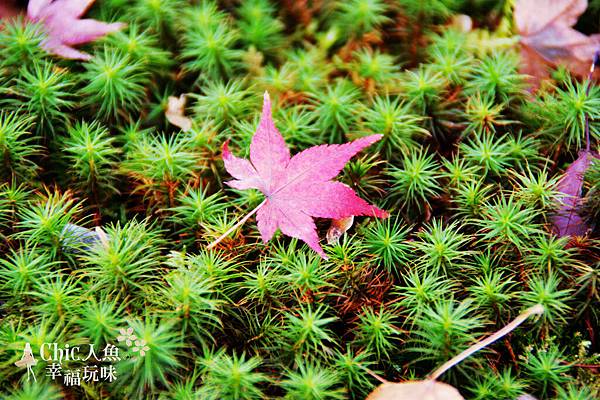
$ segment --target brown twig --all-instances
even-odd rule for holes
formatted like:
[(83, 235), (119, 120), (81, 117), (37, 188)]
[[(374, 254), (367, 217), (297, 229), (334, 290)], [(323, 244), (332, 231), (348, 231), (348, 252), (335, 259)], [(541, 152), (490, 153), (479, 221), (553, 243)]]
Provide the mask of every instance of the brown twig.
[[(590, 91), (592, 82), (592, 78), (595, 68), (596, 64), (598, 64), (600, 60), (600, 51), (596, 51), (590, 69), (588, 76), (588, 80), (586, 88), (586, 96), (588, 96)], [(585, 118), (585, 125), (586, 147), (586, 151), (590, 153), (590, 138), (589, 119), (589, 115), (590, 114), (586, 113)]]

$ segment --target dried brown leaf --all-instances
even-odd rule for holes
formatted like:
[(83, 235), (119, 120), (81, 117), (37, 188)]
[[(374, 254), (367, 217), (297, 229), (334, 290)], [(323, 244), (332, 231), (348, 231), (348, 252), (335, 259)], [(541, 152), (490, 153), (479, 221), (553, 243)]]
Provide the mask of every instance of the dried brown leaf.
[(400, 383), (384, 383), (377, 388), (368, 396), (366, 400), (464, 400), (456, 388), (444, 383), (431, 380), (415, 381)]
[(582, 191), (584, 180), (584, 175), (591, 164), (593, 159), (599, 157), (599, 155), (590, 151), (585, 150), (580, 152), (579, 157), (566, 169), (565, 174), (558, 186), (558, 191), (564, 195), (562, 205), (553, 219), (555, 231), (559, 236), (583, 236), (587, 233), (589, 226), (583, 217), (578, 213), (578, 209), (582, 200)]
[(579, 17), (587, 8), (587, 0), (516, 0), (514, 11), (514, 20), (520, 35), (521, 53), (522, 59), (521, 72), (533, 76), (535, 85), (548, 76), (548, 66), (564, 65), (573, 73), (579, 76), (584, 76), (588, 73), (591, 61), (600, 44), (600, 34), (588, 36), (572, 28)]

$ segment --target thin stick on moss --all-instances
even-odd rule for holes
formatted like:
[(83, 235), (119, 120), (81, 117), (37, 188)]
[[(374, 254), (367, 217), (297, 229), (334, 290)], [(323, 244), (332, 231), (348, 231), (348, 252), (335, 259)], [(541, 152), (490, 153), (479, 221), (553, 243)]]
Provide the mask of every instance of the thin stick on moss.
[(238, 222), (224, 233), (218, 238), (207, 246), (208, 251), (213, 248), (234, 231), (241, 226), (253, 215), (265, 204), (267, 200), (266, 199), (262, 202), (255, 208), (251, 211)]
[[(594, 71), (596, 66), (599, 62), (600, 58), (600, 50), (595, 52), (588, 76), (588, 80), (586, 88), (586, 96), (589, 96), (590, 89), (592, 84), (592, 79)], [(591, 141), (590, 140), (589, 116), (589, 113), (586, 113), (585, 118), (585, 128), (586, 148), (586, 152), (590, 152)]]
[(544, 306), (538, 304), (529, 308), (518, 316), (511, 322), (504, 327), (487, 338), (480, 341), (475, 344), (445, 363), (431, 374), (429, 378), (431, 380), (435, 380), (448, 370), (473, 354), (509, 333), (521, 324), (528, 318), (533, 315), (538, 315), (544, 313)]

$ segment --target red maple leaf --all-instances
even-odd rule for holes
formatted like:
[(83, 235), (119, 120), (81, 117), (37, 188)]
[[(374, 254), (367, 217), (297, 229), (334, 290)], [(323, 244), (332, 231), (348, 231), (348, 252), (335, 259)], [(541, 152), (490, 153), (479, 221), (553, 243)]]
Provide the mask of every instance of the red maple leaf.
[(111, 32), (118, 31), (126, 25), (119, 23), (106, 23), (92, 19), (79, 19), (96, 0), (30, 0), (27, 9), (27, 17), (34, 22), (41, 22), (48, 37), (42, 43), (43, 49), (66, 58), (87, 60), (92, 57), (88, 54), (77, 50), (71, 46), (90, 42)]
[(272, 120), (270, 99), (267, 92), (265, 94), (261, 119), (250, 146), (250, 160), (235, 157), (229, 150), (227, 142), (223, 148), (223, 158), (226, 169), (235, 179), (226, 183), (230, 186), (239, 189), (257, 188), (267, 197), (257, 210), (258, 228), (262, 238), (266, 242), (270, 240), (278, 228), (284, 234), (302, 240), (325, 259), (325, 254), (319, 243), (319, 239), (313, 217), (337, 219), (363, 215), (384, 218), (389, 214), (358, 197), (352, 189), (343, 183), (332, 180), (343, 168), (350, 158), (365, 147), (381, 139), (382, 135), (373, 135), (361, 138), (349, 143), (338, 145), (323, 145), (311, 147), (291, 157), (283, 138)]

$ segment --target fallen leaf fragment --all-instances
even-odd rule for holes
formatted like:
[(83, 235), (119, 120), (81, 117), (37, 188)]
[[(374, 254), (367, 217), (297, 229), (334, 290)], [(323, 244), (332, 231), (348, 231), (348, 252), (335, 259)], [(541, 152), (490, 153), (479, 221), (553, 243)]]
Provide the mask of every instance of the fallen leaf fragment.
[(450, 26), (460, 32), (467, 33), (472, 31), (473, 27), (473, 22), (471, 17), (465, 14), (457, 14), (452, 17), (450, 21)]
[(62, 230), (62, 242), (63, 250), (68, 252), (79, 253), (82, 251), (90, 249), (94, 245), (99, 242), (106, 246), (108, 242), (107, 234), (99, 226), (92, 230), (75, 224), (67, 223)]
[(345, 144), (314, 146), (291, 157), (283, 138), (272, 120), (270, 97), (265, 93), (261, 120), (250, 145), (250, 161), (236, 157), (230, 152), (227, 141), (223, 147), (223, 158), (226, 170), (235, 178), (226, 184), (240, 190), (253, 188), (261, 191), (267, 197), (257, 210), (258, 229), (264, 242), (270, 241), (278, 228), (285, 235), (297, 238), (303, 241), (325, 259), (325, 254), (319, 243), (319, 239), (313, 218), (324, 218), (341, 219), (346, 217), (363, 215), (383, 218), (388, 216), (387, 212), (369, 204), (355, 194), (351, 188), (340, 182), (332, 181), (339, 173), (350, 158), (364, 148), (381, 139), (382, 135), (370, 135)]
[(587, 0), (516, 0), (513, 15), (520, 36), (522, 63), (520, 72), (533, 76), (537, 81), (548, 77), (548, 66), (564, 65), (573, 73), (580, 76), (585, 76), (589, 71), (589, 65), (600, 45), (600, 34), (588, 36), (572, 28), (579, 17), (587, 8)]
[(582, 194), (583, 182), (585, 173), (590, 166), (593, 158), (597, 158), (599, 156), (588, 150), (584, 150), (579, 153), (579, 157), (566, 169), (564, 177), (560, 182), (557, 189), (566, 197), (562, 200), (562, 204), (553, 219), (553, 223), (557, 234), (561, 237), (569, 235), (572, 236), (584, 236), (587, 232), (589, 227), (578, 212), (582, 199)]
[(187, 100), (185, 94), (181, 94), (179, 97), (169, 96), (168, 100), (167, 109), (165, 115), (168, 121), (172, 124), (180, 128), (184, 131), (189, 131), (192, 127), (192, 120), (189, 118), (184, 116), (185, 105)]
[(339, 219), (333, 219), (329, 228), (326, 235), (327, 243), (331, 245), (338, 243), (341, 236), (345, 233), (352, 227), (354, 220), (354, 216), (350, 216), (345, 218)]
[(444, 383), (431, 380), (415, 381), (400, 383), (384, 383), (377, 388), (368, 396), (366, 400), (464, 400), (456, 388), (450, 385)]
[(531, 395), (527, 394), (523, 394), (523, 395), (518, 396), (516, 400), (537, 400), (537, 398), (536, 398)]
[(29, 20), (41, 23), (44, 27), (47, 37), (42, 43), (42, 47), (49, 52), (63, 57), (73, 59), (88, 60), (92, 57), (86, 53), (77, 50), (72, 46), (93, 41), (109, 33), (118, 31), (126, 25), (122, 23), (107, 23), (91, 19), (79, 19), (96, 0), (30, 0), (27, 9), (27, 16)]

